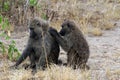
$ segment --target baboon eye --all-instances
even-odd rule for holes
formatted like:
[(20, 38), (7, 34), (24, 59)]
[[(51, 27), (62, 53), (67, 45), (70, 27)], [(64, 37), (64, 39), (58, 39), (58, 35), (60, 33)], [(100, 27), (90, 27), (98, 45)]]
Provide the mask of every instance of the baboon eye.
[(72, 28), (72, 26), (69, 22), (67, 25), (68, 28)]
[(70, 26), (71, 25), (67, 24), (67, 27), (70, 28)]

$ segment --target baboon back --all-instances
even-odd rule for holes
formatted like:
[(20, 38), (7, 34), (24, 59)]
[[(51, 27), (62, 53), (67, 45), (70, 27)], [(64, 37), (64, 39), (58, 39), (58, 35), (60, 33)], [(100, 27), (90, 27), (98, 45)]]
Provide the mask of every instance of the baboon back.
[[(45, 41), (44, 46), (45, 46), (48, 60), (48, 62), (52, 63), (50, 62), (57, 64), (58, 63), (58, 59), (60, 50), (59, 45), (55, 39), (48, 33), (51, 31), (47, 32), (45, 36), (44, 37), (44, 43)], [(45, 54), (45, 53), (44, 52), (44, 54)]]

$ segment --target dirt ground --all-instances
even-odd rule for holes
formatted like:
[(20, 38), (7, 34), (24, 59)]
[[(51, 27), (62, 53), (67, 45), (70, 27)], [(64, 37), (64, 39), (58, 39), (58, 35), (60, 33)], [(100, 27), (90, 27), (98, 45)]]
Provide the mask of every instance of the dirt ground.
[[(103, 31), (103, 35), (98, 37), (94, 36), (86, 35), (86, 38), (89, 44), (90, 48), (90, 57), (88, 61), (88, 65), (90, 66), (90, 70), (85, 72), (85, 73), (80, 70), (73, 70), (70, 68), (62, 66), (53, 66), (53, 68), (45, 71), (38, 71), (38, 73), (36, 75), (32, 76), (30, 70), (25, 70), (22, 68), (21, 68), (18, 70), (11, 70), (6, 68), (14, 63), (4, 59), (0, 59), (0, 80), (58, 80), (56, 79), (61, 80), (120, 80), (120, 22), (118, 22), (117, 27), (111, 30)], [(22, 32), (14, 33), (12, 35), (12, 40), (13, 38), (16, 42), (16, 45), (18, 49), (22, 52), (26, 44), (28, 36), (29, 36), (28, 31), (24, 32)], [(66, 58), (65, 53), (61, 50), (60, 58), (64, 60), (65, 62)], [(9, 41), (5, 41), (3, 42), (9, 43)], [(0, 39), (3, 40), (5, 39)]]

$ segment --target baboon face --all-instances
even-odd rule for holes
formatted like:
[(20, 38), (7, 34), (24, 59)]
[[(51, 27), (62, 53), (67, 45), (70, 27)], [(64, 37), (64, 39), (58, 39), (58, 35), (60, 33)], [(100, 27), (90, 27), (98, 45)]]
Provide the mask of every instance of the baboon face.
[(29, 26), (30, 32), (30, 37), (33, 38), (37, 37), (42, 36), (42, 32), (45, 33), (43, 32), (47, 32), (48, 27), (48, 23), (42, 20), (36, 18), (32, 20), (31, 21)]
[(42, 30), (41, 29), (41, 25), (39, 20), (35, 19), (31, 20), (29, 27), (30, 32), (30, 36), (31, 38), (35, 38), (36, 36), (40, 35)]
[(59, 33), (63, 36), (69, 34), (71, 31), (72, 33), (72, 29), (73, 30), (75, 25), (74, 22), (67, 20), (66, 21), (65, 20), (61, 26), (62, 28)]

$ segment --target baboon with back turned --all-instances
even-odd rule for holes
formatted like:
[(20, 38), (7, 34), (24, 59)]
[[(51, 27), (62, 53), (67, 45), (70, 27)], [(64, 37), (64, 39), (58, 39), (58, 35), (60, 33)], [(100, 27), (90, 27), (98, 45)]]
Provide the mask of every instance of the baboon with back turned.
[[(14, 67), (18, 67), (19, 63), (20, 65), (29, 55), (30, 61), (30, 67), (34, 70), (36, 70), (36, 66), (39, 66), (43, 68), (46, 64), (45, 57), (47, 57), (48, 63), (53, 63), (57, 64), (58, 62), (59, 53), (60, 49), (59, 50), (59, 45), (55, 39), (51, 36), (49, 32), (50, 32), (49, 26), (47, 22), (41, 19), (36, 18), (32, 20), (31, 19), (29, 27), (30, 31), (30, 35), (28, 39), (27, 45), (22, 54), (14, 66)], [(43, 47), (43, 45), (46, 50), (46, 56), (45, 56)], [(43, 38), (44, 36), (44, 40)], [(43, 44), (44, 42), (44, 46)]]
[(86, 69), (90, 69), (88, 68), (90, 67), (85, 64), (87, 63), (89, 56), (90, 51), (89, 53), (89, 47), (87, 42), (82, 33), (77, 27), (74, 22), (69, 20), (65, 20), (62, 24), (62, 28), (60, 32), (58, 33), (55, 29), (51, 29), (51, 32), (50, 32), (52, 36), (53, 36), (63, 49), (64, 50), (67, 52), (67, 59), (68, 57), (67, 61), (67, 65), (70, 66), (71, 66), (75, 69), (79, 67), (79, 68)]

